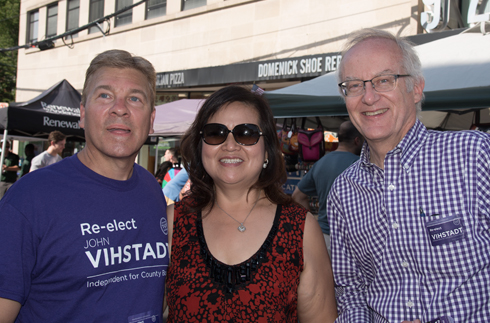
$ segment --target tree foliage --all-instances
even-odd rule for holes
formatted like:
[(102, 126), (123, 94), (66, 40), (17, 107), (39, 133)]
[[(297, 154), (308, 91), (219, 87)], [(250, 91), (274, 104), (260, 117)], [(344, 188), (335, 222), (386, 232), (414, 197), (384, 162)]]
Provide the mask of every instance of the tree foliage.
[[(10, 48), (18, 45), (19, 24), (20, 4), (20, 0), (0, 0), (0, 48)], [(17, 60), (17, 50), (9, 51), (0, 52), (0, 102), (13, 102), (15, 98)]]

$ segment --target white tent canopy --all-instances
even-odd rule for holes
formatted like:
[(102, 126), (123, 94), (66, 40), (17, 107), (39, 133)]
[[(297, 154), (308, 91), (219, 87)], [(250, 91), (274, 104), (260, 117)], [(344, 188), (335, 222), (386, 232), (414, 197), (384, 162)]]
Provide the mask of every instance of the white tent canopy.
[(156, 108), (156, 114), (154, 124), (154, 134), (151, 136), (178, 136), (183, 134), (190, 126), (194, 120), (198, 111), (204, 102), (204, 99), (183, 99), (175, 101), (154, 107)]

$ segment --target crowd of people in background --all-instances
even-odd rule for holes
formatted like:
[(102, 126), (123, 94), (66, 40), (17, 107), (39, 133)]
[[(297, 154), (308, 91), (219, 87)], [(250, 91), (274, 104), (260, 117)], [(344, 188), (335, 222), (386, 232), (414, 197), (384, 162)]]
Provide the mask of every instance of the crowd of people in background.
[[(168, 304), (168, 322), (340, 322), (489, 322), (490, 313), (490, 135), (476, 131), (444, 132), (428, 130), (418, 118), (424, 96), (425, 81), (417, 53), (408, 41), (376, 28), (354, 32), (346, 43), (338, 70), (339, 88), (351, 119), (340, 126), (338, 148), (315, 163), (290, 197), (281, 188), (288, 178), (271, 108), (261, 95), (239, 86), (227, 86), (211, 94), (180, 141), (180, 153), (169, 148), (154, 176), (133, 161), (153, 128), (156, 78), (153, 66), (147, 60), (116, 49), (96, 55), (87, 71), (82, 94), (80, 126), (85, 130), (86, 146), (79, 154), (58, 161), (66, 138), (53, 133), (48, 151), (34, 158), (32, 147), (25, 146), (26, 164), (19, 168), (19, 157), (10, 151), (8, 141), (2, 173), (0, 211), (0, 322), (55, 322), (160, 321)], [(309, 211), (309, 196), (319, 196), (318, 221)], [(30, 162), (30, 172), (52, 162), (57, 163), (24, 177)], [(182, 167), (171, 180), (166, 181), (167, 174)], [(19, 170), (23, 177), (14, 185)]]
[(63, 159), (61, 155), (65, 147), (66, 141), (66, 136), (59, 131), (53, 131), (49, 134), (48, 139), (49, 145), (47, 149), (36, 156), (35, 153), (35, 146), (31, 143), (25, 145), (24, 150), (25, 157), (21, 160), (18, 155), (14, 153), (10, 150), (11, 146), (11, 142), (7, 139), (6, 145), (4, 162), (2, 166), (2, 172), (0, 186), (0, 200), (8, 189), (20, 178), (33, 171), (55, 163)]

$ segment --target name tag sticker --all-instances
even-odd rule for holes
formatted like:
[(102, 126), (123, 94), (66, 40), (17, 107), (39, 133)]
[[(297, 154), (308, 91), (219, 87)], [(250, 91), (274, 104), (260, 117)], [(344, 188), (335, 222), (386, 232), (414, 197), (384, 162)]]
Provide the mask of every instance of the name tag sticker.
[(160, 323), (162, 322), (161, 318), (162, 314), (155, 311), (149, 311), (147, 312), (138, 314), (128, 317), (128, 323)]
[(432, 246), (437, 246), (450, 243), (456, 241), (461, 240), (465, 237), (465, 233), (464, 226), (462, 220), (459, 215), (455, 215), (427, 222), (426, 226)]
[(442, 316), (440, 317), (435, 319), (428, 322), (429, 323), (455, 323), (454, 319), (452, 317), (448, 316)]

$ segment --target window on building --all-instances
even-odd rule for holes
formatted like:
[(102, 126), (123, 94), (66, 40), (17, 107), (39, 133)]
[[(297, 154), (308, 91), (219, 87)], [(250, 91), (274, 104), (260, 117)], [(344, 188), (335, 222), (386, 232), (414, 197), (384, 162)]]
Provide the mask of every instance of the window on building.
[(48, 38), (56, 35), (57, 34), (58, 10), (58, 3), (54, 3), (56, 4), (49, 5), (47, 8), (47, 12), (46, 33), (46, 38)]
[(182, 11), (183, 11), (199, 7), (207, 5), (206, 0), (182, 0)]
[[(115, 27), (126, 25), (132, 23), (132, 9), (126, 11), (121, 14), (116, 16), (115, 23)], [(133, 0), (116, 0), (116, 11), (120, 10), (133, 4)]]
[(29, 43), (34, 42), (38, 40), (38, 36), (39, 18), (39, 12), (40, 11), (37, 10), (29, 12), (28, 17), (29, 17), (28, 24), (28, 29), (27, 27), (28, 32), (27, 39)]
[[(79, 18), (80, 0), (68, 0), (67, 15), (66, 30), (68, 31), (73, 30), (79, 27)], [(74, 33), (73, 37), (77, 36), (77, 34), (75, 35)]]
[[(90, 0), (89, 17), (89, 22), (91, 22), (104, 16), (104, 0)], [(94, 33), (100, 31), (98, 30), (100, 29), (95, 26), (94, 27), (90, 27), (88, 32), (89, 34)]]
[(149, 19), (165, 15), (166, 13), (167, 0), (149, 0), (146, 4), (146, 19)]

